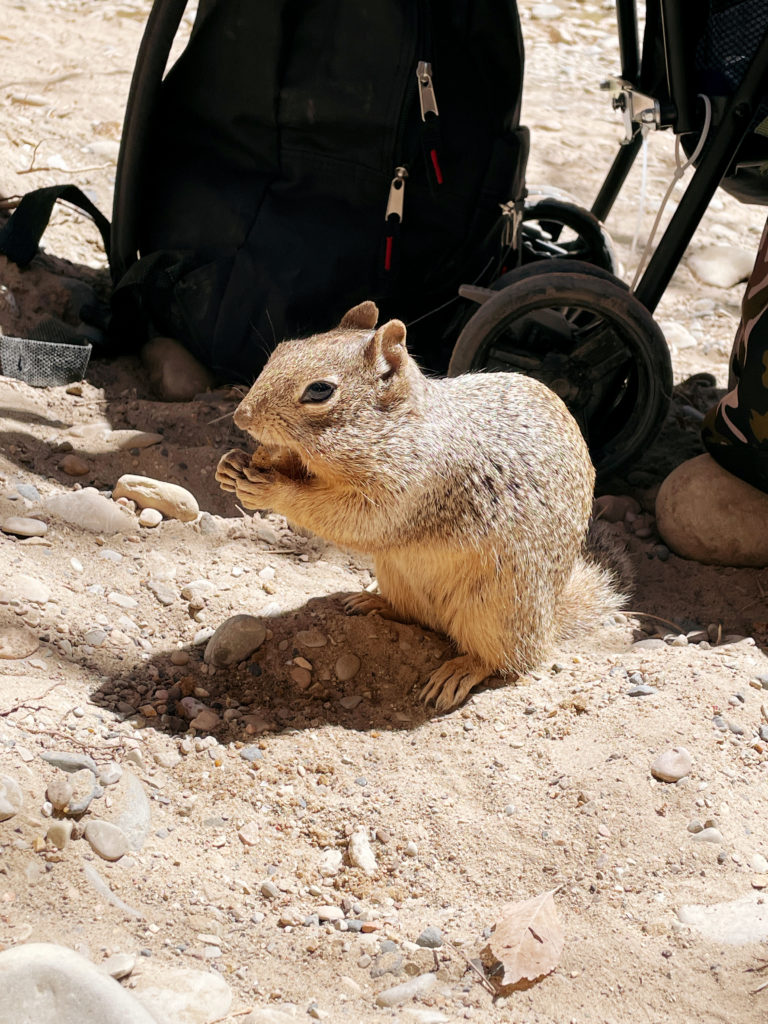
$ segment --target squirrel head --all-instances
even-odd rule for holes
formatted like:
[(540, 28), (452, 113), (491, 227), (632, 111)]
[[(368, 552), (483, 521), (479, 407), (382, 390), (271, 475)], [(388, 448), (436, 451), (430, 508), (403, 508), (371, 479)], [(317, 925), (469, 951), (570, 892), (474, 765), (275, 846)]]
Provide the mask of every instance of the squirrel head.
[(251, 389), (235, 411), (234, 423), (269, 448), (288, 448), (299, 456), (311, 473), (319, 462), (327, 470), (359, 462), (362, 455), (391, 433), (393, 423), (417, 412), (426, 381), (406, 348), (406, 327), (400, 320), (391, 320), (375, 330), (379, 310), (373, 302), (367, 301), (347, 311), (336, 330), (302, 339), (285, 341), (277, 346)]

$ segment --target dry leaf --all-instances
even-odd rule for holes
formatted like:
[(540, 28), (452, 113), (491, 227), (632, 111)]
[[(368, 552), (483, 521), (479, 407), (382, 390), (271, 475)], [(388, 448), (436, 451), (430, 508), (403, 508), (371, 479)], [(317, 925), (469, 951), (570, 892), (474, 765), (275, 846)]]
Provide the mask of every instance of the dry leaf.
[(554, 900), (554, 890), (527, 900), (505, 905), (489, 941), (489, 950), (504, 967), (502, 986), (513, 985), (523, 979), (531, 981), (551, 972), (558, 964), (564, 946), (564, 935)]

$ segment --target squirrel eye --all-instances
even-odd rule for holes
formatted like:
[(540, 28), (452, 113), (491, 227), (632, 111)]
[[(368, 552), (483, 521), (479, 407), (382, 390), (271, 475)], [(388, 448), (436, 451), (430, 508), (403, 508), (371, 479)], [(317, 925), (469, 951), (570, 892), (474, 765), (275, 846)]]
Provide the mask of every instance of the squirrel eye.
[(327, 381), (321, 380), (313, 382), (306, 387), (300, 399), (300, 404), (315, 403), (320, 403), (328, 400), (334, 393), (336, 389), (336, 385)]

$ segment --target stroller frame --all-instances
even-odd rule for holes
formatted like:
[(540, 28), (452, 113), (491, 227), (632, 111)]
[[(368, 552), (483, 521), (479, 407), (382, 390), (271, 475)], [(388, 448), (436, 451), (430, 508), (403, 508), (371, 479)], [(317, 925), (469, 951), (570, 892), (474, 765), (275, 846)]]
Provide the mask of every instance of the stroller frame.
[[(653, 54), (646, 44), (641, 55), (638, 40), (636, 0), (616, 0), (621, 70), (618, 95), (614, 99), (614, 106), (623, 111), (632, 127), (631, 137), (624, 140), (591, 209), (592, 214), (601, 221), (607, 218), (642, 145), (642, 125), (652, 123), (655, 128), (671, 128), (677, 136), (697, 131), (695, 87), (693, 83), (693, 56), (685, 23), (696, 16), (695, 5), (688, 0), (659, 0), (658, 14), (663, 35), (665, 81), (653, 83)], [(766, 31), (739, 86), (727, 102), (702, 154), (695, 171), (634, 292), (635, 296), (651, 313), (655, 310), (721, 181), (736, 162), (739, 148), (749, 129), (760, 99), (768, 93), (768, 29), (766, 25)], [(659, 86), (663, 95), (651, 99), (654, 107), (639, 111), (634, 100)]]

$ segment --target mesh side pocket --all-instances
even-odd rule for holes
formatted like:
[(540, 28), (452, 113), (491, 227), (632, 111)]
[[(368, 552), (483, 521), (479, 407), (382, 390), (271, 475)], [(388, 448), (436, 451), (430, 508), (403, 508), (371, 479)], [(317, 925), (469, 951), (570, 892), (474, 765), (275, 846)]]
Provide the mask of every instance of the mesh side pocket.
[(85, 373), (92, 350), (91, 344), (68, 344), (4, 336), (0, 336), (0, 371), (3, 376), (16, 378), (36, 387), (61, 385), (81, 380)]

